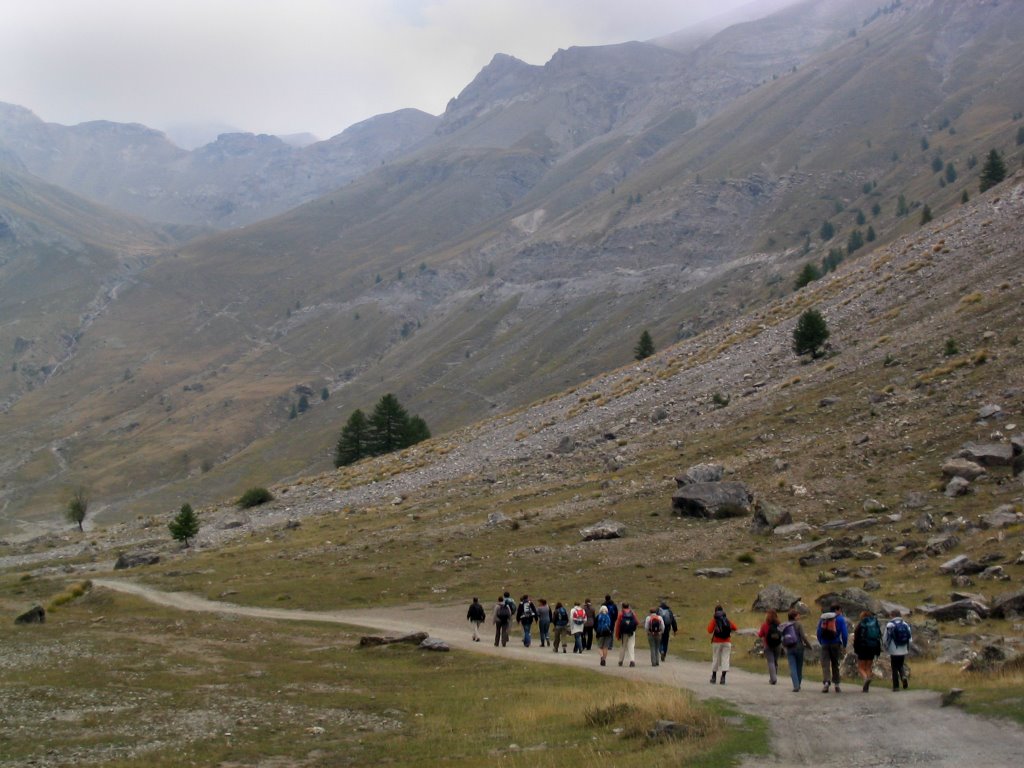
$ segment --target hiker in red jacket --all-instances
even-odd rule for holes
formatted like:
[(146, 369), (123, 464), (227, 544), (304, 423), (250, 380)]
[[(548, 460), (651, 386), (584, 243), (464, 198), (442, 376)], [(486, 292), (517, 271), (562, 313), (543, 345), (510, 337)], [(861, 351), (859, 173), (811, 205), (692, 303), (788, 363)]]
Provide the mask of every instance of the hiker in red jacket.
[[(711, 684), (718, 682), (724, 686), (727, 672), (729, 669), (732, 645), (731, 640), (731, 633), (738, 630), (736, 625), (729, 620), (722, 606), (718, 604), (715, 608), (713, 617), (707, 628), (707, 632), (712, 635), (711, 641), (712, 645), (712, 672), (710, 680)], [(721, 671), (721, 675), (718, 679), (718, 671)]]

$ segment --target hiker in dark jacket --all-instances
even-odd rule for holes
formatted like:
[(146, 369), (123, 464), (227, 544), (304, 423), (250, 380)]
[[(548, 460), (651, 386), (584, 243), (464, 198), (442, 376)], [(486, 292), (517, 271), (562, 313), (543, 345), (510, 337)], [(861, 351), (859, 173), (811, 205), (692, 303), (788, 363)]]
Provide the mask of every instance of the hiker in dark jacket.
[(781, 631), (777, 613), (774, 609), (769, 609), (766, 613), (765, 620), (758, 631), (757, 635), (762, 641), (769, 674), (770, 685), (777, 685), (777, 669), (779, 660), (783, 651)]
[(531, 628), (537, 614), (537, 608), (530, 599), (528, 595), (523, 595), (517, 609), (516, 616), (516, 621), (523, 627), (523, 643), (525, 647), (529, 647), (532, 641), (531, 632)]
[(863, 681), (862, 692), (868, 692), (873, 675), (873, 662), (880, 655), (882, 648), (882, 634), (875, 613), (865, 609), (860, 615), (860, 619), (854, 633), (853, 649), (857, 659), (857, 667)]
[[(612, 599), (611, 596), (606, 594), (603, 604), (608, 610), (613, 627), (616, 625), (618, 616), (618, 608), (616, 604)], [(613, 631), (612, 641), (609, 650), (614, 646), (614, 633)]]
[(478, 597), (473, 597), (472, 602), (467, 611), (467, 620), (471, 622), (473, 629), (473, 641), (480, 642), (480, 628), (482, 624), (486, 619), (486, 612), (483, 606), (479, 602)]
[(592, 649), (596, 616), (596, 612), (589, 597), (584, 599), (583, 607), (586, 616), (584, 625), (582, 643), (583, 641), (583, 650), (588, 651)]
[(678, 625), (674, 613), (665, 601), (661, 601), (657, 612), (664, 622), (664, 630), (661, 636), (660, 649), (660, 659), (664, 661), (667, 655), (669, 644), (670, 634), (678, 634)]
[(552, 613), (552, 622), (554, 627), (553, 638), (553, 652), (558, 653), (560, 643), (563, 651), (561, 652), (566, 653), (567, 637), (569, 633), (569, 616), (568, 611), (561, 602), (556, 602), (555, 607)]
[(549, 630), (551, 625), (552, 615), (550, 607), (545, 599), (539, 599), (537, 609), (537, 616), (540, 642), (541, 648), (550, 644)]
[(492, 618), (495, 628), (495, 638), (494, 645), (505, 647), (508, 642), (508, 630), (515, 612), (510, 608), (504, 597), (499, 597), (493, 609)]
[(823, 693), (827, 693), (834, 682), (835, 693), (840, 693), (840, 665), (842, 657), (848, 643), (848, 627), (840, 605), (833, 604), (830, 610), (822, 614), (818, 624), (816, 634), (820, 649), (820, 656), (823, 675)]

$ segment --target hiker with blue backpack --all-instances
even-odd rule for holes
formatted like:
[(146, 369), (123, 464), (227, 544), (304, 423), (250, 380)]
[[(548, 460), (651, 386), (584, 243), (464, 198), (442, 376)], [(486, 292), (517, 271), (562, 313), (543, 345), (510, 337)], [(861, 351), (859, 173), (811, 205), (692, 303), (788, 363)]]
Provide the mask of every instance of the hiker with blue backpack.
[(556, 602), (554, 610), (552, 614), (552, 622), (554, 627), (553, 638), (553, 652), (557, 653), (561, 644), (563, 654), (566, 653), (567, 637), (569, 630), (569, 615), (568, 611), (561, 602)]
[(892, 675), (892, 691), (899, 691), (899, 682), (902, 682), (902, 688), (907, 690), (909, 683), (908, 674), (905, 664), (906, 658), (909, 653), (912, 640), (912, 631), (910, 625), (901, 618), (901, 611), (893, 610), (890, 615), (890, 620), (886, 625), (884, 637), (884, 645), (890, 656)]
[(853, 649), (857, 659), (857, 667), (863, 681), (862, 692), (868, 692), (873, 678), (873, 662), (882, 652), (882, 632), (875, 615), (871, 610), (866, 610), (861, 613), (859, 621), (854, 633)]
[(598, 644), (600, 656), (600, 666), (606, 666), (607, 655), (612, 646), (614, 625), (610, 612), (607, 606), (602, 604), (598, 609), (595, 621), (595, 633), (598, 640)]
[(820, 656), (823, 675), (823, 693), (828, 693), (832, 684), (836, 693), (840, 693), (840, 664), (849, 639), (847, 623), (840, 604), (833, 604), (830, 609), (822, 614), (819, 620), (816, 634), (820, 649)]

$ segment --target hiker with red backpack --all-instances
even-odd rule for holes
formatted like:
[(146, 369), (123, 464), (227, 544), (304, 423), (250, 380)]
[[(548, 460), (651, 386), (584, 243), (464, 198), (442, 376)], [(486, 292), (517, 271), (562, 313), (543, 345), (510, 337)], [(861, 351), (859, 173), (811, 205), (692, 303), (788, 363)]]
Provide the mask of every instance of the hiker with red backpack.
[(762, 641), (769, 674), (770, 685), (777, 685), (777, 673), (778, 663), (782, 653), (782, 636), (777, 611), (770, 608), (766, 613), (765, 620), (757, 634)]
[(644, 621), (644, 628), (647, 633), (648, 642), (649, 642), (652, 666), (659, 666), (660, 662), (660, 657), (661, 641), (663, 633), (667, 631), (664, 621), (658, 612), (658, 608), (651, 608), (648, 615)]
[(635, 667), (635, 634), (639, 626), (639, 621), (636, 615), (627, 602), (623, 602), (621, 609), (618, 614), (615, 626), (615, 638), (619, 640), (622, 646), (620, 650), (618, 665), (622, 666), (628, 655), (629, 667)]
[(574, 654), (578, 653), (582, 654), (584, 650), (583, 634), (586, 621), (586, 612), (581, 606), (579, 601), (576, 601), (570, 613), (570, 629), (574, 643)]
[(816, 634), (820, 649), (820, 656), (823, 675), (823, 693), (828, 693), (830, 686), (834, 684), (835, 693), (840, 693), (840, 665), (842, 657), (848, 643), (848, 627), (841, 606), (837, 604), (833, 604), (830, 609), (822, 614), (818, 623)]
[[(718, 682), (723, 686), (726, 681), (726, 675), (730, 667), (731, 649), (732, 649), (731, 634), (739, 628), (729, 620), (721, 604), (715, 606), (713, 618), (709, 623), (707, 630), (712, 636), (712, 672), (710, 680), (712, 684)], [(720, 679), (717, 677), (721, 671)]]
[(863, 680), (862, 691), (868, 692), (872, 681), (874, 660), (882, 653), (882, 633), (875, 614), (869, 610), (864, 610), (860, 615), (860, 620), (854, 632), (853, 649), (857, 659), (858, 671)]

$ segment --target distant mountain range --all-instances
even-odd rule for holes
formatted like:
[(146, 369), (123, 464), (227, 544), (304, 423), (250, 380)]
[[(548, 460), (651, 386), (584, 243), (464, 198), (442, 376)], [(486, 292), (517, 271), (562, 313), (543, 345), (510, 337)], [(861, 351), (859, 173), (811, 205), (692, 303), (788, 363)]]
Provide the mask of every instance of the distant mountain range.
[[(337, 434), (349, 413), (393, 391), (438, 432), (536, 400), (627, 362), (644, 328), (661, 348), (790, 292), (797, 269), (845, 247), (854, 229), (882, 243), (916, 228), (924, 204), (937, 216), (977, 190), (977, 160), (995, 146), (1017, 163), (1016, 136), (1024, 103), (1024, 20), (1012, 3), (910, 0), (900, 3), (817, 1), (796, 4), (766, 18), (729, 27), (700, 44), (637, 43), (560, 51), (543, 67), (498, 54), (437, 118), (409, 109), (365, 121), (324, 142), (296, 148), (275, 137), (233, 133), (188, 153), (144, 126), (92, 123), (71, 127), (46, 124), (19, 106), (0, 108), (0, 347), (13, 363), (0, 373), (0, 423), (13, 439), (0, 448), (0, 505), (6, 518), (51, 519), (68, 487), (85, 484), (110, 519), (177, 506), (181, 501), (230, 496), (246, 485), (327, 466)], [(291, 405), (307, 390), (318, 394), (309, 411), (291, 420)], [(836, 234), (824, 242), (819, 231), (828, 219)], [(900, 195), (911, 213), (896, 216)]]

